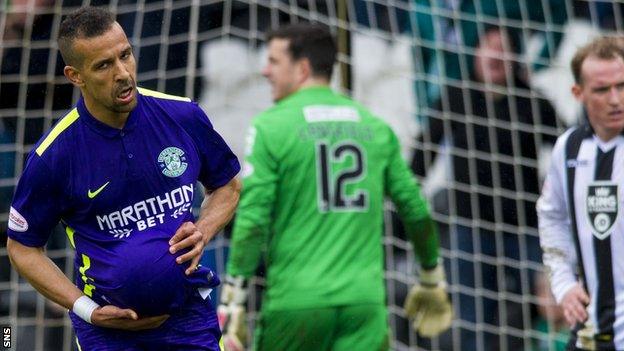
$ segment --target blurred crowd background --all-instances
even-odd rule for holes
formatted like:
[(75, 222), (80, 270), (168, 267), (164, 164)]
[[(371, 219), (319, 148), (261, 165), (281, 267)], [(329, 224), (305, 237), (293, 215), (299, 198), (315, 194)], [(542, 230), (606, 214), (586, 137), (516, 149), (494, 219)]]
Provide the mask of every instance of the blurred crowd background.
[[(329, 25), (340, 40), (340, 65), (333, 86), (365, 104), (392, 126), (402, 142), (404, 157), (421, 181), (441, 228), (442, 250), (456, 319), (451, 330), (435, 340), (420, 339), (410, 329), (401, 308), (408, 286), (417, 278), (413, 254), (389, 203), (385, 223), (386, 281), (394, 350), (563, 350), (568, 335), (560, 312), (554, 305), (542, 267), (534, 206), (556, 136), (584, 117), (572, 97), (569, 61), (577, 47), (602, 34), (616, 35), (623, 30), (624, 2), (589, 0), (183, 0), (104, 1), (2, 0), (0, 8), (0, 247), (0, 326), (11, 326), (16, 350), (72, 350), (72, 334), (66, 311), (42, 298), (11, 269), (6, 251), (6, 223), (13, 190), (31, 146), (77, 101), (79, 91), (66, 81), (55, 38), (63, 15), (84, 4), (110, 6), (128, 35), (137, 58), (139, 84), (144, 87), (196, 99), (238, 156), (243, 157), (245, 131), (252, 117), (271, 105), (269, 90), (260, 73), (264, 58), (264, 32), (280, 24), (298, 21), (315, 21)], [(62, 230), (56, 230), (47, 248), (50, 257), (71, 277), (73, 253)], [(228, 228), (210, 244), (203, 261), (222, 273), (227, 252)], [(250, 308), (257, 311), (263, 271), (259, 269), (254, 298), (250, 299)]]

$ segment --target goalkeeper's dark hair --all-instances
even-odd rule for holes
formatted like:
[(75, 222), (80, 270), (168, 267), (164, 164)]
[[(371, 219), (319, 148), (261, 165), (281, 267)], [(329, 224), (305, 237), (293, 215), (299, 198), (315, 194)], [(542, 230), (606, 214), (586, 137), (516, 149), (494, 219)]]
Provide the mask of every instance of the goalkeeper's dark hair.
[(115, 19), (112, 13), (101, 7), (97, 7), (85, 6), (71, 13), (61, 22), (59, 31), (58, 44), (61, 55), (64, 61), (68, 65), (76, 65), (81, 61), (81, 57), (73, 50), (73, 44), (76, 39), (91, 38), (99, 36), (103, 34), (110, 29), (115, 22)]
[(608, 60), (620, 58), (624, 59), (624, 39), (620, 37), (604, 36), (594, 40), (577, 50), (571, 62), (571, 68), (576, 84), (583, 84), (582, 70), (582, 66), (585, 60), (589, 57), (593, 57), (604, 60)]
[(267, 41), (274, 39), (287, 39), (289, 42), (288, 50), (293, 60), (298, 60), (304, 58), (309, 60), (312, 70), (313, 76), (326, 78), (330, 81), (337, 54), (337, 48), (333, 37), (327, 27), (319, 24), (303, 23), (285, 25), (267, 33)]

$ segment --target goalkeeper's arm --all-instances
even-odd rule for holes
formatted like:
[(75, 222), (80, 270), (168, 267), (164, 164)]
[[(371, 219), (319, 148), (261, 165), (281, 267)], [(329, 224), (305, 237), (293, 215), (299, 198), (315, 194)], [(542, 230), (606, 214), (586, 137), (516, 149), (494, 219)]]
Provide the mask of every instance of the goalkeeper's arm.
[(407, 235), (412, 244), (423, 270), (430, 270), (439, 265), (439, 236), (437, 226), (429, 214), (428, 214), (418, 220), (414, 221), (404, 221), (407, 232)]
[(431, 218), (428, 205), (421, 193), (418, 183), (401, 156), (398, 140), (392, 131), (388, 126), (389, 144), (389, 162), (386, 169), (385, 182), (385, 190), (395, 204), (399, 214), (405, 225), (410, 240), (419, 259), (422, 268), (420, 276), (420, 282), (410, 291), (405, 304), (406, 313), (410, 318), (414, 318), (414, 328), (423, 336), (434, 336), (446, 330), (450, 326), (452, 315), (451, 309), (446, 290), (446, 286), (443, 268), (438, 258), (438, 236), (437, 227)]
[(406, 299), (404, 307), (407, 315), (414, 320), (413, 327), (419, 334), (425, 337), (433, 337), (447, 330), (450, 326), (452, 318), (452, 311), (446, 290), (446, 281), (443, 266), (438, 257), (438, 238), (437, 227), (429, 215), (420, 220), (410, 223), (406, 223), (408, 234), (421, 263), (421, 269), (419, 283), (412, 287)]

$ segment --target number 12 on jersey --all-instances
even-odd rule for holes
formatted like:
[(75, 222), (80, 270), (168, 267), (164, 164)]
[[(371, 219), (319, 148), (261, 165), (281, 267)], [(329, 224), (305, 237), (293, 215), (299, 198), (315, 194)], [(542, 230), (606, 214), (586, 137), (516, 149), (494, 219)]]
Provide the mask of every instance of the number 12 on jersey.
[[(316, 147), (317, 196), (319, 211), (323, 213), (330, 212), (349, 212), (353, 211), (362, 212), (368, 210), (369, 198), (368, 191), (357, 187), (357, 183), (366, 178), (366, 157), (364, 149), (353, 141), (345, 141), (332, 146), (325, 142), (317, 142)], [(351, 194), (347, 194), (347, 185), (356, 184), (349, 189)]]

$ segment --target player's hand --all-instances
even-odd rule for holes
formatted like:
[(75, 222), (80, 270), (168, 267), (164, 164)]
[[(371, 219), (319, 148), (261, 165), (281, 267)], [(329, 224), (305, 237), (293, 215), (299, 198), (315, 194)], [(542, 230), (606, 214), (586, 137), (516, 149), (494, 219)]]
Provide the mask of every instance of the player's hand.
[(190, 248), (190, 250), (177, 258), (176, 261), (178, 264), (182, 264), (190, 260), (192, 261), (184, 273), (188, 275), (192, 274), (198, 265), (202, 256), (205, 244), (202, 233), (197, 228), (193, 222), (184, 222), (178, 229), (169, 242), (170, 246), (170, 252), (173, 254), (183, 249)]
[(572, 329), (577, 323), (583, 323), (588, 319), (588, 314), (586, 308), (590, 301), (588, 295), (580, 283), (578, 283), (568, 291), (564, 296), (560, 304), (563, 309), (565, 320)]
[(139, 330), (152, 329), (156, 328), (163, 324), (169, 317), (169, 315), (163, 315), (143, 318), (139, 318), (136, 312), (130, 309), (124, 309), (111, 305), (107, 305), (94, 310), (91, 316), (91, 321), (93, 325), (108, 328), (128, 330), (135, 331)]
[(406, 299), (404, 306), (407, 316), (413, 320), (413, 327), (422, 337), (433, 337), (445, 331), (450, 327), (452, 319), (452, 311), (446, 290), (446, 285), (443, 267), (440, 263), (436, 268), (428, 271), (422, 270), (420, 278), (420, 284), (416, 284), (410, 291)]
[(225, 283), (222, 288), (220, 303), (217, 309), (217, 314), (220, 327), (222, 331), (224, 347), (226, 351), (244, 351), (248, 337), (247, 332), (245, 303), (247, 294), (245, 278), (226, 276)]

